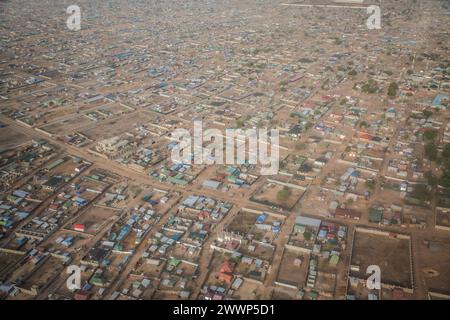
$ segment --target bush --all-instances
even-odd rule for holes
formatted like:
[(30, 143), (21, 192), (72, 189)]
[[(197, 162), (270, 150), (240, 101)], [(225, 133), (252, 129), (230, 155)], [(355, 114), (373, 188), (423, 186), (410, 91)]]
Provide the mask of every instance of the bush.
[(290, 194), (290, 190), (289, 188), (285, 186), (282, 190), (278, 191), (277, 195), (277, 199), (280, 201), (285, 201), (289, 198)]

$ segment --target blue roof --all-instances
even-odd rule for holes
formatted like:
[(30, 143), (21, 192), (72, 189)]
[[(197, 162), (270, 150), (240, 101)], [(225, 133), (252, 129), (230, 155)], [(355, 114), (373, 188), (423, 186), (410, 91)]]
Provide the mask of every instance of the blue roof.
[(180, 239), (182, 236), (182, 234), (175, 234), (170, 237), (170, 238), (176, 241)]
[(442, 107), (443, 106), (442, 103), (443, 100), (448, 100), (449, 98), (449, 96), (444, 94), (439, 94), (433, 99), (432, 104), (434, 106), (438, 106)]
[(257, 223), (261, 224), (264, 223), (265, 220), (267, 216), (263, 213), (261, 214), (257, 217)]
[(16, 212), (16, 214), (15, 215), (21, 219), (24, 219), (28, 217), (29, 215), (29, 213), (27, 212), (19, 211), (21, 212)]

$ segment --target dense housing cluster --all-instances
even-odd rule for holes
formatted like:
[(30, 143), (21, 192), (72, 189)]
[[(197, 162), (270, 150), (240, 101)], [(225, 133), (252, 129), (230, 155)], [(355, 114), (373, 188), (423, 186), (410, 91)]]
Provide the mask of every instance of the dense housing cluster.
[[(66, 27), (66, 3), (57, 0), (29, 1), (1, 1), (0, 6), (0, 275), (0, 299), (198, 299), (215, 300), (238, 299), (450, 299), (450, 71), (449, 46), (450, 6), (448, 1), (382, 0), (346, 1), (216, 0), (210, 1), (78, 0), (81, 11), (81, 29), (73, 32)], [(276, 129), (280, 134), (279, 171), (270, 175), (261, 174), (261, 165), (249, 161), (221, 164), (194, 163), (190, 157), (174, 163), (170, 154), (180, 145), (171, 135), (178, 128), (193, 133), (193, 121), (202, 121), (204, 129)], [(381, 6), (381, 29), (368, 29), (366, 7), (372, 4)], [(381, 268), (381, 289), (367, 288), (367, 268), (373, 264)], [(67, 269), (74, 265), (81, 269), (81, 287), (69, 289)]]

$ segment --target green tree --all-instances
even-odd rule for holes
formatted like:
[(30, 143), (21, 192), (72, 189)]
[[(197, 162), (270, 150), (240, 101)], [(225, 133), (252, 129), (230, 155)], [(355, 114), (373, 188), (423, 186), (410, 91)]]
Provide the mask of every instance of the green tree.
[(242, 128), (244, 125), (244, 120), (241, 118), (240, 118), (236, 120), (236, 127), (238, 128)]
[(343, 40), (339, 38), (336, 37), (334, 43), (337, 45), (339, 45), (343, 43)]
[(427, 180), (429, 186), (434, 188), (437, 184), (438, 183), (438, 179), (433, 175), (431, 171), (426, 171), (424, 175)]
[(442, 158), (443, 157), (447, 159), (449, 159), (450, 157), (450, 143), (446, 143), (443, 148), (442, 154)]
[(288, 187), (284, 186), (282, 190), (278, 191), (277, 195), (277, 199), (280, 201), (284, 202), (285, 201), (289, 198), (290, 194), (290, 189)]
[(425, 131), (423, 135), (426, 140), (430, 141), (434, 141), (437, 135), (437, 131), (435, 130), (428, 130), (426, 131)]
[(369, 179), (365, 181), (365, 185), (369, 190), (373, 191), (375, 187), (375, 181), (373, 179)]
[(393, 97), (395, 97), (397, 95), (398, 85), (396, 82), (391, 82), (388, 88), (388, 96)]
[(424, 116), (424, 117), (428, 118), (433, 114), (432, 111), (428, 110), (423, 110), (423, 112), (422, 112)]
[(361, 121), (359, 125), (362, 129), (363, 127), (366, 128), (368, 127), (368, 123), (365, 121)]
[(423, 184), (418, 184), (416, 185), (415, 185), (412, 192), (411, 191), (411, 196), (416, 199), (424, 201), (429, 200), (431, 195), (427, 185)]
[(427, 143), (425, 146), (425, 154), (426, 158), (432, 161), (436, 161), (438, 157), (438, 151), (436, 146), (432, 143)]
[(439, 185), (443, 186), (445, 188), (449, 189), (450, 187), (450, 170), (446, 170), (440, 178), (439, 181)]
[(311, 239), (312, 235), (311, 233), (306, 231), (307, 232), (304, 232), (303, 236), (306, 241), (309, 241)]

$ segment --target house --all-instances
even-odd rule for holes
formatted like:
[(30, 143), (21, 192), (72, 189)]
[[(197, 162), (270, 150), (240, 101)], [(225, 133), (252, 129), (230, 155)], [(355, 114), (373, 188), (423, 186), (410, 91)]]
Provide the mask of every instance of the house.
[(218, 278), (219, 281), (222, 281), (228, 284), (232, 284), (231, 283), (233, 279), (233, 276), (232, 275), (227, 273), (221, 273), (223, 272), (219, 273)]
[(397, 112), (395, 108), (392, 107), (388, 109), (385, 113), (385, 117), (388, 118), (396, 118), (397, 114)]
[(226, 261), (221, 264), (220, 271), (222, 273), (233, 273), (235, 267), (235, 263), (228, 261)]
[(301, 126), (297, 124), (298, 125), (295, 125), (289, 130), (287, 134), (293, 138), (297, 138), (301, 135), (302, 131), (302, 130)]
[(85, 232), (85, 226), (82, 224), (74, 224), (73, 226), (73, 230), (81, 232)]
[(202, 186), (209, 189), (216, 190), (218, 189), (221, 183), (217, 181), (211, 180), (205, 180), (202, 184)]
[(351, 219), (356, 220), (360, 220), (361, 216), (361, 213), (358, 211), (350, 209), (337, 208), (335, 212), (335, 217), (340, 218)]
[(42, 185), (42, 188), (47, 190), (54, 191), (64, 182), (64, 179), (62, 177), (56, 176), (54, 177), (52, 177), (48, 180)]
[(89, 295), (89, 292), (82, 290), (80, 290), (76, 292), (74, 296), (74, 300), (87, 300)]
[(432, 107), (439, 109), (445, 109), (445, 111), (448, 107), (450, 102), (450, 98), (448, 95), (442, 94), (438, 94), (433, 100), (431, 104), (432, 104)]
[(243, 279), (241, 278), (236, 278), (236, 280), (234, 281), (232, 285), (232, 289), (235, 290), (239, 289), (243, 282)]
[(369, 211), (369, 222), (378, 223), (382, 222), (381, 221), (383, 216), (383, 212), (381, 210), (373, 208), (372, 207)]

